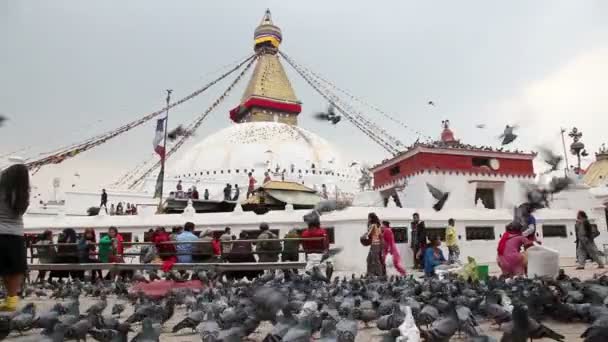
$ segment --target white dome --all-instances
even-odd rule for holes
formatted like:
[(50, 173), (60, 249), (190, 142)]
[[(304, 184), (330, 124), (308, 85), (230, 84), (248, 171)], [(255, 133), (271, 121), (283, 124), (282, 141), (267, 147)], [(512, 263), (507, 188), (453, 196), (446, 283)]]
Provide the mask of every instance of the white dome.
[(234, 174), (236, 170), (240, 173), (253, 169), (262, 171), (268, 169), (275, 170), (277, 167), (288, 170), (293, 166), (297, 170), (310, 170), (314, 163), (314, 170), (335, 170), (346, 169), (338, 154), (326, 140), (313, 133), (296, 126), (274, 122), (250, 122), (232, 125), (213, 134), (195, 145), (178, 161), (171, 167), (172, 175), (184, 177), (194, 176), (202, 172), (215, 171)]

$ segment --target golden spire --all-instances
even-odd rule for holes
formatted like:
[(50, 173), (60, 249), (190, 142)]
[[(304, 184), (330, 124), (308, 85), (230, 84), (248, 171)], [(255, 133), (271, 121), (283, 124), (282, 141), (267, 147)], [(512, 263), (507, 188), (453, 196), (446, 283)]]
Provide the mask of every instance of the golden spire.
[(282, 33), (279, 27), (278, 27), (272, 22), (270, 10), (267, 9), (259, 25), (256, 29), (254, 33), (254, 43), (255, 48), (266, 46), (270, 45), (276, 49), (278, 48), (282, 40)]

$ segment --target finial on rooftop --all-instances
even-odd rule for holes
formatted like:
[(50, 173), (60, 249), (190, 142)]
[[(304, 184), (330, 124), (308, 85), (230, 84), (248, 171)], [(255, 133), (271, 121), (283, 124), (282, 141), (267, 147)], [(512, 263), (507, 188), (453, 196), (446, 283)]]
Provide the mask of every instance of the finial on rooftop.
[(450, 121), (448, 120), (443, 120), (442, 123), (443, 130), (441, 134), (441, 141), (444, 143), (455, 143), (458, 141), (454, 138), (454, 134), (450, 128), (449, 129)]
[(259, 25), (256, 29), (254, 33), (254, 48), (256, 52), (270, 50), (270, 52), (276, 52), (282, 40), (282, 33), (279, 27), (274, 24), (271, 17), (271, 13), (269, 9), (267, 9)]

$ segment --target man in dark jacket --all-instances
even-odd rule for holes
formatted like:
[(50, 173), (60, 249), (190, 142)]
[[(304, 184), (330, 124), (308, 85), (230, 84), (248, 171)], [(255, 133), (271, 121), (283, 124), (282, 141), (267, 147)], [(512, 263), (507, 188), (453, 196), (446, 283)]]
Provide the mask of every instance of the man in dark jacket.
[(410, 245), (412, 249), (414, 256), (414, 269), (422, 269), (422, 265), (424, 265), (424, 250), (427, 244), (427, 240), (425, 226), (424, 221), (421, 221), (418, 213), (413, 213), (413, 219), (411, 223), (411, 236)]
[[(259, 262), (278, 262), (278, 256), (282, 249), (281, 242), (279, 241), (261, 241), (256, 243), (256, 251), (260, 253), (258, 253), (258, 258)], [(279, 238), (276, 235), (270, 231), (267, 223), (260, 223), (260, 230), (261, 232), (258, 237), (258, 240), (277, 239)]]

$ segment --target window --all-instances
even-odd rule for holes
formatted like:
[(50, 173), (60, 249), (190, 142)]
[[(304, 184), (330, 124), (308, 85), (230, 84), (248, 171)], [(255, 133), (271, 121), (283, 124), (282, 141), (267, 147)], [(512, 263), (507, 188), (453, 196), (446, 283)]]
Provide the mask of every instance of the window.
[(446, 235), (446, 228), (432, 227), (427, 227), (426, 229), (426, 233), (429, 240), (433, 237), (438, 237), (441, 241), (445, 241)]
[(389, 174), (392, 176), (399, 175), (400, 173), (400, 169), (399, 165), (398, 165), (391, 167), (389, 170)]
[(484, 166), (490, 168), (490, 160), (489, 158), (481, 157), (473, 157), (472, 160), (472, 165), (475, 167), (482, 167)]
[(391, 227), (392, 230), (395, 238), (395, 242), (398, 243), (407, 243), (408, 241), (408, 228), (406, 227)]
[(496, 207), (495, 202), (494, 189), (490, 188), (478, 188), (476, 189), (475, 198), (475, 203), (478, 203), (478, 201), (482, 201), (482, 204), (488, 209), (495, 209)]
[(466, 235), (466, 240), (494, 240), (495, 236), (494, 227), (490, 226), (480, 227), (465, 227)]
[(547, 238), (548, 237), (559, 237), (566, 238), (567, 236), (567, 229), (566, 225), (559, 225), (543, 224), (542, 227), (542, 231), (543, 237)]

